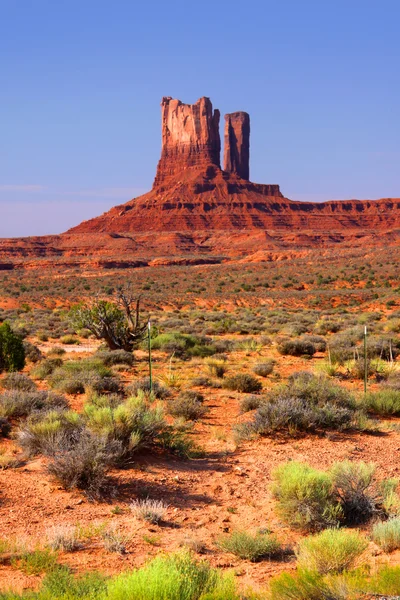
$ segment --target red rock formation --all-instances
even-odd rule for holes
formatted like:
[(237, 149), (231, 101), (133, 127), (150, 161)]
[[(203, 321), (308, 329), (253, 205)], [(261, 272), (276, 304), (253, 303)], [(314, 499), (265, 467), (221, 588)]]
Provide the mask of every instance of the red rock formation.
[(248, 113), (244, 112), (237, 112), (225, 115), (224, 150), (224, 171), (235, 174), (245, 180), (249, 180), (249, 160), (250, 138), (250, 118)]
[(164, 97), (162, 101), (162, 150), (155, 180), (154, 187), (164, 186), (178, 177), (188, 168), (204, 169), (211, 164), (220, 167), (220, 153), (221, 147), (219, 129), (220, 114), (218, 110), (213, 111), (211, 101), (207, 97), (202, 97), (193, 105), (183, 104), (180, 100)]

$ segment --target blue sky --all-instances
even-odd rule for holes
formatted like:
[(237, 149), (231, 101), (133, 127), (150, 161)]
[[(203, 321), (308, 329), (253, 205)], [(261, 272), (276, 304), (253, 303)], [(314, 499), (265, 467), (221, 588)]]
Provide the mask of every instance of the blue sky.
[(279, 183), (284, 194), (292, 199), (311, 200), (400, 196), (400, 39), (398, 32), (400, 5), (399, 0), (294, 0), (170, 2), (126, 0), (0, 0), (0, 237), (57, 233), (151, 188), (160, 151), (160, 100), (167, 94), (190, 104), (205, 94), (222, 113), (245, 109), (251, 116), (251, 180), (265, 183)]

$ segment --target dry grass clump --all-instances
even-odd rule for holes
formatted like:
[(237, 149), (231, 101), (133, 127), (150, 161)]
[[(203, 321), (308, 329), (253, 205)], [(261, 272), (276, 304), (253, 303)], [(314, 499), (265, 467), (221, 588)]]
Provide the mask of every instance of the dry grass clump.
[(168, 507), (166, 503), (161, 500), (156, 500), (147, 498), (145, 499), (137, 500), (133, 501), (130, 505), (131, 510), (135, 517), (139, 519), (147, 522), (153, 524), (158, 524), (165, 519)]

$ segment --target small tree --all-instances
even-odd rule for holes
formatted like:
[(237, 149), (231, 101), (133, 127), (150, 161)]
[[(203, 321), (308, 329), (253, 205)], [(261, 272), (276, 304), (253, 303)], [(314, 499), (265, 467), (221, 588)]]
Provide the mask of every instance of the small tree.
[(18, 335), (14, 333), (9, 323), (5, 322), (0, 327), (0, 373), (4, 371), (18, 371), (24, 368), (25, 362), (25, 351), (22, 338)]
[(74, 329), (88, 329), (98, 340), (104, 340), (110, 350), (122, 349), (130, 353), (147, 335), (147, 324), (140, 326), (140, 297), (135, 299), (130, 292), (119, 288), (117, 292), (116, 302), (97, 298), (89, 307), (82, 303), (71, 308), (70, 317)]

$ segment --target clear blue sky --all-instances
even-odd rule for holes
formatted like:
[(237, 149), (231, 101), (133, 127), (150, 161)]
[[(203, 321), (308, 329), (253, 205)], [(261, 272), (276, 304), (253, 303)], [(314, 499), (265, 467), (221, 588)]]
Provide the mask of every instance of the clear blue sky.
[(0, 0), (0, 237), (56, 233), (150, 189), (160, 151), (160, 99), (167, 94), (190, 104), (205, 94), (222, 113), (245, 109), (251, 116), (251, 180), (266, 183), (279, 183), (284, 194), (292, 199), (311, 200), (400, 196), (400, 0), (214, 0), (190, 1), (87, 0)]

